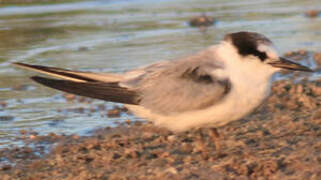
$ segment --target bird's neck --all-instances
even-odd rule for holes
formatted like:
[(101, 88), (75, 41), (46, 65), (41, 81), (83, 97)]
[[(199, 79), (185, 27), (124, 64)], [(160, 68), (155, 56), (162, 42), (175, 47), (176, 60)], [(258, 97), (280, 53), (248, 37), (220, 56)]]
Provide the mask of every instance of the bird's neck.
[[(216, 47), (215, 52), (219, 57), (216, 58), (222, 60), (224, 64), (224, 70), (221, 72), (216, 72), (219, 76), (228, 78), (234, 86), (234, 90), (239, 91), (239, 93), (256, 93), (261, 96), (266, 96), (269, 94), (271, 87), (271, 79), (272, 75), (276, 72), (271, 66), (271, 68), (267, 65), (256, 59), (245, 59), (240, 56), (237, 51), (230, 43), (226, 42), (222, 42)], [(255, 92), (248, 92), (252, 90)]]
[(217, 59), (220, 59), (224, 65), (224, 69), (226, 70), (226, 76), (234, 78), (235, 77), (239, 79), (239, 75), (250, 80), (259, 81), (268, 81), (271, 77), (277, 70), (271, 66), (263, 63), (259, 60), (254, 57), (249, 56), (245, 57), (240, 56), (237, 51), (230, 43), (223, 41), (215, 48), (215, 54), (218, 56)]

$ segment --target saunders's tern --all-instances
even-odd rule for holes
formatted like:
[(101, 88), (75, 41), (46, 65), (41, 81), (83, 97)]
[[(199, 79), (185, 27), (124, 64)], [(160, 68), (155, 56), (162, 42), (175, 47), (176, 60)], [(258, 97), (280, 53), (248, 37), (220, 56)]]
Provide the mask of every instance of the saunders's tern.
[(210, 128), (212, 137), (215, 142), (217, 150), (219, 149), (218, 139), (219, 135), (216, 128), (241, 118), (248, 114), (256, 107), (260, 105), (269, 94), (271, 89), (271, 76), (276, 72), (283, 69), (312, 72), (309, 68), (298, 64), (279, 56), (273, 44), (268, 38), (261, 34), (253, 32), (238, 32), (227, 34), (221, 42), (193, 55), (171, 61), (163, 61), (120, 74), (97, 73), (74, 71), (57, 68), (19, 63), (13, 63), (17, 66), (49, 75), (61, 79), (54, 79), (36, 76), (30, 77), (35, 81), (49, 87), (70, 93), (113, 102), (123, 103), (138, 116), (153, 122), (157, 126), (164, 127), (175, 132), (184, 131), (194, 128)]

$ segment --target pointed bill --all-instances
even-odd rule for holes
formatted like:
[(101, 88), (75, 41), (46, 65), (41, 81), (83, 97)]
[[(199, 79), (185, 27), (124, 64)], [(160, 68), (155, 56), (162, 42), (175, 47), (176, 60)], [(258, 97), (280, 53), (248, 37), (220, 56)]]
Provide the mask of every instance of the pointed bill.
[(274, 61), (269, 63), (271, 65), (275, 67), (280, 68), (291, 70), (297, 71), (314, 72), (314, 71), (307, 67), (291, 61), (283, 57), (280, 57), (279, 60)]

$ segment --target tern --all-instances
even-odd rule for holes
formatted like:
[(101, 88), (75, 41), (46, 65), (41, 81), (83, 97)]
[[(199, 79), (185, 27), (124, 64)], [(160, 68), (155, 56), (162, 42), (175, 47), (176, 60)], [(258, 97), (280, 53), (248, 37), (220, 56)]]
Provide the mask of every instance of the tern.
[(138, 116), (150, 121), (157, 126), (164, 127), (174, 132), (180, 132), (192, 129), (209, 128), (211, 137), (216, 146), (216, 152), (220, 151), (219, 134), (216, 128), (225, 125), (230, 122), (238, 120), (251, 112), (263, 102), (270, 94), (272, 81), (270, 76), (282, 69), (310, 72), (314, 72), (309, 68), (279, 56), (277, 51), (271, 40), (261, 34), (254, 32), (237, 32), (226, 34), (221, 42), (197, 53), (186, 57), (169, 61), (163, 61), (120, 74), (84, 72), (44, 66), (19, 63), (14, 63), (16, 66), (46, 74), (55, 77), (54, 79), (45, 77), (35, 76), (30, 78), (41, 84), (55, 89), (74, 94), (123, 104)]

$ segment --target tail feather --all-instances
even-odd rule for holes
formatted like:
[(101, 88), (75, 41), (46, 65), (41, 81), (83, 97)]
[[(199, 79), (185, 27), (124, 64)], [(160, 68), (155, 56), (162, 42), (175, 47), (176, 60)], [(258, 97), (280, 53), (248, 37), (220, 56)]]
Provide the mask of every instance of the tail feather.
[(59, 68), (36, 65), (32, 65), (23, 63), (13, 63), (15, 66), (34, 71), (49, 75), (55, 77), (76, 82), (116, 82), (121, 80), (123, 78), (119, 75), (115, 74), (105, 74), (87, 72), (73, 71)]
[(78, 82), (66, 80), (59, 80), (41, 77), (37, 76), (34, 76), (30, 78), (43, 85), (56, 89), (66, 92), (82, 96), (104, 100), (114, 102), (123, 103), (127, 104), (138, 105), (140, 100), (139, 98), (139, 94), (136, 92), (123, 87), (120, 87), (118, 83), (93, 82)]

